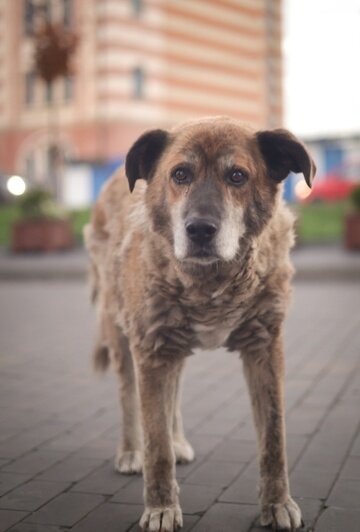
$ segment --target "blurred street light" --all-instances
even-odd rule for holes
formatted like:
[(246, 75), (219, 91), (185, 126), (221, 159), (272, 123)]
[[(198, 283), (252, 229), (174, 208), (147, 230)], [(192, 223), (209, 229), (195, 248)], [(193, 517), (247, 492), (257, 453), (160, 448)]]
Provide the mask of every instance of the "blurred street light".
[(13, 195), (16, 196), (20, 196), (24, 193), (26, 189), (26, 185), (25, 180), (21, 177), (16, 175), (12, 175), (14, 176), (9, 177), (6, 184), (8, 192)]

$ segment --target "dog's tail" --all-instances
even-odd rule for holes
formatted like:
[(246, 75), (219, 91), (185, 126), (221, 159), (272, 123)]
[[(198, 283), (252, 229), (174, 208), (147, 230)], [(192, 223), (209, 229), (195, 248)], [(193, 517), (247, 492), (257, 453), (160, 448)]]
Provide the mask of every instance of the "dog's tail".
[(108, 368), (110, 364), (110, 357), (109, 348), (105, 345), (98, 343), (95, 348), (93, 355), (93, 366), (96, 372), (104, 373)]

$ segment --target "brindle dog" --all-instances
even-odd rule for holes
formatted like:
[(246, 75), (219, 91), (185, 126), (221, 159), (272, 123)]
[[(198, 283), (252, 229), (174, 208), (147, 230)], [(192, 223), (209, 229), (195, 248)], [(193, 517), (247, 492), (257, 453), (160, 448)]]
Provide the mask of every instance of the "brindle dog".
[(315, 165), (302, 143), (290, 133), (283, 129), (255, 132), (228, 118), (212, 118), (184, 124), (170, 131), (154, 130), (146, 133), (137, 140), (128, 153), (125, 166), (106, 185), (95, 207), (91, 223), (86, 230), (86, 241), (90, 253), (94, 296), (98, 302), (100, 326), (95, 362), (98, 369), (105, 369), (111, 359), (119, 376), (120, 399), (123, 411), (123, 434), (116, 458), (116, 468), (122, 473), (144, 472), (145, 508), (140, 524), (143, 530), (168, 532), (182, 527), (182, 514), (179, 502), (179, 490), (175, 477), (175, 461), (188, 462), (194, 459), (194, 452), (184, 434), (180, 409), (180, 381), (185, 359), (196, 348), (224, 348), (241, 354), (257, 431), (260, 474), (261, 523), (277, 529), (297, 529), (302, 523), (300, 509), (290, 496), (285, 448), (283, 389), (284, 372), (282, 330), (289, 297), (292, 269), (289, 259), (289, 250), (293, 242), (293, 217), (283, 203), (281, 183), (291, 171), (303, 174), (309, 187), (315, 174)]

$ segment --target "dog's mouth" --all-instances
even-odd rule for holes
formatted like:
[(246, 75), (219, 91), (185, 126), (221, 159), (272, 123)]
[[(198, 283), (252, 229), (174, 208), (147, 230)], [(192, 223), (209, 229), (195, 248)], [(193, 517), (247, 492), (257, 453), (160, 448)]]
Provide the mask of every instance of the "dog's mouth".
[(200, 264), (204, 265), (208, 265), (219, 261), (220, 257), (207, 247), (200, 247), (197, 249), (190, 252), (184, 259), (185, 262)]

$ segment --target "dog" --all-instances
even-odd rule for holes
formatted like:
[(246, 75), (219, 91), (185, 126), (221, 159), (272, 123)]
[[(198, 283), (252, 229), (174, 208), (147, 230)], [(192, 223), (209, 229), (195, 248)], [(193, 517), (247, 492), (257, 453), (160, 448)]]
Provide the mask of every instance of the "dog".
[(175, 477), (175, 462), (192, 462), (195, 454), (184, 433), (180, 409), (181, 375), (186, 357), (196, 348), (210, 349), (221, 347), (240, 354), (250, 395), (257, 434), (260, 483), (261, 524), (277, 530), (293, 530), (303, 525), (301, 511), (290, 495), (287, 468), (283, 396), (284, 359), (282, 334), (293, 272), (288, 253), (293, 243), (293, 217), (282, 199), (282, 182), (290, 172), (301, 173), (310, 187), (315, 174), (315, 165), (304, 145), (288, 131), (283, 129), (255, 131), (228, 117), (214, 117), (185, 123), (168, 131), (160, 129), (145, 132), (133, 145), (127, 155), (125, 165), (106, 184), (94, 208), (90, 224), (86, 227), (85, 238), (91, 261), (93, 296), (97, 303), (99, 316), (99, 329), (94, 358), (96, 369), (105, 370), (111, 360), (119, 377), (120, 400), (123, 412), (123, 433), (114, 464), (122, 474), (143, 472), (145, 508), (139, 524), (143, 530), (171, 532), (182, 526), (179, 490)]

